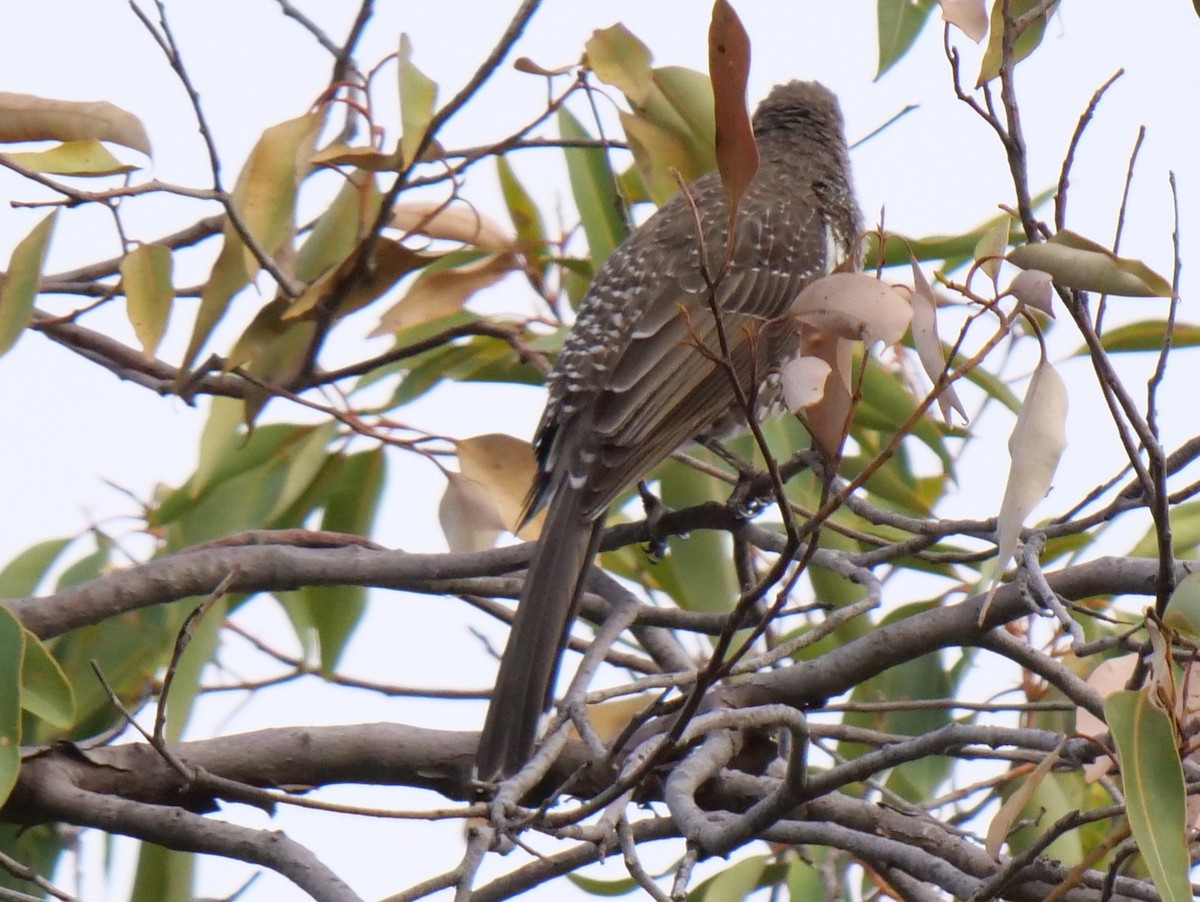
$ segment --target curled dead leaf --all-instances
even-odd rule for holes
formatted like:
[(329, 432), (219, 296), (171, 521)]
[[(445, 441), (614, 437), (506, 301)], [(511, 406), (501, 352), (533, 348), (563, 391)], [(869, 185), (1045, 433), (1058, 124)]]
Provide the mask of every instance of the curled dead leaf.
[(1052, 302), (1053, 294), (1052, 278), (1049, 273), (1035, 269), (1027, 269), (1018, 273), (1009, 285), (1008, 291), (1020, 304), (1045, 313), (1053, 318), (1054, 314)]
[[(945, 372), (945, 360), (936, 322), (937, 299), (915, 258), (911, 258), (914, 285), (911, 297), (913, 342), (923, 369), (935, 385)], [(951, 411), (955, 411), (961, 416), (964, 423), (969, 420), (953, 385), (945, 385), (938, 396), (937, 401), (943, 420), (948, 423), (952, 422)]]
[(830, 364), (824, 360), (817, 357), (797, 356), (784, 363), (780, 370), (781, 387), (785, 403), (788, 409), (795, 412), (817, 403), (824, 396), (826, 383), (831, 372)]
[(853, 345), (852, 341), (801, 323), (799, 330), (801, 354), (803, 358), (816, 358), (824, 362), (829, 370), (820, 400), (807, 406), (805, 420), (814, 440), (832, 460), (837, 454), (847, 430), (852, 403), (851, 379), (852, 375)]
[(794, 301), (789, 314), (800, 322), (845, 339), (860, 340), (868, 344), (880, 341), (886, 344), (894, 344), (902, 338), (912, 320), (912, 306), (906, 298), (888, 285), (864, 273), (835, 273), (815, 280), (805, 287)]
[(0, 142), (15, 142), (53, 140), (66, 142), (94, 140), (114, 142), (150, 156), (151, 146), (144, 126), (135, 115), (105, 101), (85, 102), (58, 100), (23, 94), (0, 92)]

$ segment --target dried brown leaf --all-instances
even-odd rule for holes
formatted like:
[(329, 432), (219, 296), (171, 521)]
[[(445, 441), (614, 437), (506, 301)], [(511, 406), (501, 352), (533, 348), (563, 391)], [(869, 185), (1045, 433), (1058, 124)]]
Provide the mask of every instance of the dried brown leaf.
[(372, 337), (394, 333), (452, 315), (462, 309), (463, 304), (475, 293), (496, 283), (517, 266), (517, 257), (510, 253), (493, 253), (471, 264), (421, 273), (406, 295), (383, 315), (378, 326), (371, 333)]
[(746, 104), (746, 91), (751, 55), (750, 40), (732, 5), (726, 0), (715, 0), (708, 37), (709, 51), (709, 69), (714, 99), (716, 136), (715, 141), (716, 158), (730, 211), (730, 236), (740, 200), (756, 174), (759, 162), (758, 150)]
[(477, 209), (465, 203), (410, 202), (394, 207), (390, 225), (408, 234), (421, 234), (430, 238), (454, 241), (488, 250), (512, 250), (516, 241), (502, 226), (480, 213)]

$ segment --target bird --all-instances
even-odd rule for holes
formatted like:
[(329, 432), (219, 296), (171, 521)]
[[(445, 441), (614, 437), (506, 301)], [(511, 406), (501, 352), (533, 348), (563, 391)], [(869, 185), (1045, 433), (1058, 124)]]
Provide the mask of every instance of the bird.
[[(531, 758), (542, 714), (550, 707), (559, 664), (610, 504), (676, 449), (736, 418), (745, 419), (733, 378), (750, 400), (782, 363), (800, 353), (797, 329), (785, 319), (791, 303), (807, 283), (858, 257), (861, 217), (854, 197), (842, 115), (835, 94), (817, 82), (793, 81), (773, 87), (751, 118), (760, 160), (756, 174), (740, 200), (730, 242), (729, 205), (720, 175), (714, 171), (698, 178), (637, 227), (599, 267), (548, 378), (548, 399), (533, 440), (537, 472), (525, 506), (523, 524), (545, 508), (546, 516), (526, 573), (477, 750), (474, 776), (487, 785), (511, 776)], [(720, 331), (724, 332), (732, 372), (721, 364)], [(712, 314), (713, 298), (720, 313), (722, 330)]]

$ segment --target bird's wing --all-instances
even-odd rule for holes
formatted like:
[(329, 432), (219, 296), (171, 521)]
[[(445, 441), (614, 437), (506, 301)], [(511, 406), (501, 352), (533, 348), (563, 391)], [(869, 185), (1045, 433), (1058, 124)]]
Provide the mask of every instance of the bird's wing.
[[(717, 362), (721, 349), (707, 286), (700, 272), (661, 273), (642, 302), (647, 310), (609, 371), (611, 376), (591, 403), (588, 419), (574, 428), (588, 430), (578, 438), (598, 455), (590, 469), (584, 510), (597, 513), (605, 508), (626, 488), (681, 445), (708, 429), (737, 400), (728, 370)], [(716, 287), (724, 334), (739, 384), (751, 396), (770, 368), (795, 347), (795, 329), (777, 321), (806, 283), (826, 269), (823, 223), (798, 221), (804, 216), (817, 221), (816, 206), (794, 198), (760, 200), (740, 231), (729, 270)]]

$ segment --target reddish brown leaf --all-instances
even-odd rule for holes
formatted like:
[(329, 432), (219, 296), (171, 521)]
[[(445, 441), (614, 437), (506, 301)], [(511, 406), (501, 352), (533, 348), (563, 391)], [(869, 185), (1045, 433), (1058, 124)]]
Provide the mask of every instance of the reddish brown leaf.
[(740, 20), (728, 0), (715, 0), (709, 32), (709, 67), (714, 96), (716, 132), (715, 147), (718, 167), (730, 207), (730, 235), (740, 200), (756, 173), (759, 161), (758, 152), (745, 99), (750, 62), (750, 40)]

